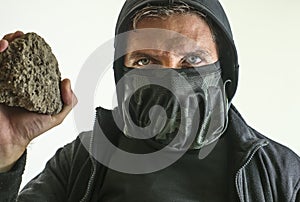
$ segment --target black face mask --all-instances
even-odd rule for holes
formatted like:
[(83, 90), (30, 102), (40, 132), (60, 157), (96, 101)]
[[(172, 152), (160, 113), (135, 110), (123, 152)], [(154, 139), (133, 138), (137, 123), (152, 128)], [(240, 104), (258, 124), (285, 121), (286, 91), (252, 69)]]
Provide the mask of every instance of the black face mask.
[(219, 62), (208, 65), (194, 68), (176, 69), (161, 68), (157, 66), (150, 66), (141, 69), (121, 67), (120, 71), (124, 76), (119, 81), (117, 85), (118, 107), (118, 114), (115, 118), (119, 126), (122, 127), (124, 134), (128, 137), (140, 139), (152, 139), (164, 145), (177, 149), (199, 149), (213, 142), (219, 138), (226, 128), (227, 124), (227, 117), (228, 105), (225, 93), (225, 86), (222, 80)]

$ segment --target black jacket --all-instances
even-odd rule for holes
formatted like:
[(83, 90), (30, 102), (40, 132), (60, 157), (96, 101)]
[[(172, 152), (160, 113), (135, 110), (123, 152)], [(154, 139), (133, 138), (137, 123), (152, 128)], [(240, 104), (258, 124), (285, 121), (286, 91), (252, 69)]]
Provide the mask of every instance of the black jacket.
[[(229, 125), (227, 130), (224, 135), (228, 136), (230, 144), (230, 157), (227, 162), (230, 166), (230, 171), (228, 174), (231, 178), (228, 183), (231, 190), (229, 198), (223, 201), (260, 201), (269, 202), (273, 201), (282, 202), (300, 202), (300, 159), (297, 155), (287, 148), (263, 136), (248, 126), (241, 117), (237, 110), (232, 107), (229, 114)], [(62, 201), (95, 201), (94, 194), (101, 190), (102, 182), (106, 173), (106, 168), (92, 159), (78, 137), (75, 141), (58, 150), (54, 157), (48, 162), (44, 170), (30, 182), (25, 187), (19, 194), (17, 201), (27, 201), (40, 202), (53, 201), (57, 202)], [(22, 174), (25, 164), (25, 153), (13, 169), (7, 173), (0, 174), (0, 202), (15, 201), (17, 196)], [(98, 111), (100, 125), (104, 128), (105, 133), (110, 132), (110, 135), (120, 133), (112, 124), (112, 116), (110, 111), (99, 108)], [(89, 140), (91, 133), (86, 132), (79, 135), (85, 140)], [(139, 201), (145, 201), (144, 198)]]

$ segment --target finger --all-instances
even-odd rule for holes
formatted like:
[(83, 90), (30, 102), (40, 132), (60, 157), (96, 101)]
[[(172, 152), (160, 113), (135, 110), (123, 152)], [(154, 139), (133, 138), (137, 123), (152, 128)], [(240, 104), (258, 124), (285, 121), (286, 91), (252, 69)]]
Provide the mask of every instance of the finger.
[(12, 42), (14, 39), (19, 37), (25, 34), (21, 31), (15, 31), (17, 32), (7, 34), (2, 38), (8, 41), (8, 42)]
[(4, 49), (5, 51), (8, 46), (8, 41), (3, 39), (1, 40), (0, 41), (0, 53), (4, 51)]
[(21, 31), (16, 31), (13, 35), (13, 39), (20, 37), (25, 34)]
[(64, 104), (63, 108), (61, 112), (53, 116), (52, 117), (53, 123), (57, 125), (60, 124), (69, 113), (72, 109), (77, 103), (78, 102), (76, 97), (71, 88), (71, 84), (69, 79), (64, 79), (61, 84), (61, 91), (62, 97)]
[[(63, 101), (65, 105), (69, 105), (76, 104), (77, 102), (76, 96), (74, 94), (71, 87), (71, 83), (69, 79), (64, 79), (61, 83), (61, 92)], [(76, 101), (76, 103), (74, 103), (72, 102)]]
[(12, 40), (13, 34), (15, 33), (11, 33), (7, 34), (2, 38), (8, 41), (9, 42), (13, 41)]

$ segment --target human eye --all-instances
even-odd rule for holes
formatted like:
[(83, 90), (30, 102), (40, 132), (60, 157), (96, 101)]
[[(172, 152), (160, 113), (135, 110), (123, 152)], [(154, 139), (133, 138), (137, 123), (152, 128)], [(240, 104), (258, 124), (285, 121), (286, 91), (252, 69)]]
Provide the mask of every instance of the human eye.
[(151, 61), (149, 58), (145, 57), (138, 59), (134, 62), (134, 66), (141, 67), (148, 65), (152, 62)]
[(189, 55), (185, 57), (183, 61), (183, 66), (189, 67), (189, 66), (193, 67), (201, 65), (201, 64), (203, 61), (201, 57), (197, 55)]

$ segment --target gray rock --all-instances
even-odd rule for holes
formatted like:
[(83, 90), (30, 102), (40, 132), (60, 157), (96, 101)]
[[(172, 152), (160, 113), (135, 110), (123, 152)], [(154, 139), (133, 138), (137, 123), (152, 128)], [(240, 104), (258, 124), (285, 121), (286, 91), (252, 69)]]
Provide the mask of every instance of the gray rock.
[(61, 76), (56, 58), (52, 52), (50, 46), (45, 42), (43, 38), (34, 33), (28, 33), (23, 36), (12, 41), (7, 49), (2, 53), (0, 53), (0, 103), (4, 103), (9, 106), (13, 106), (22, 107), (30, 111), (46, 114), (55, 114), (61, 111), (63, 105), (61, 97), (60, 88)]

